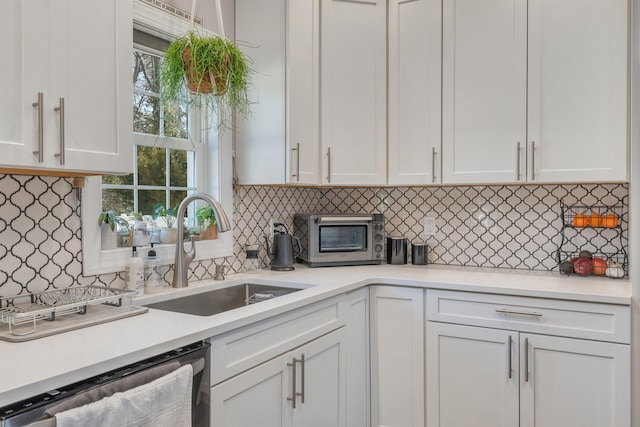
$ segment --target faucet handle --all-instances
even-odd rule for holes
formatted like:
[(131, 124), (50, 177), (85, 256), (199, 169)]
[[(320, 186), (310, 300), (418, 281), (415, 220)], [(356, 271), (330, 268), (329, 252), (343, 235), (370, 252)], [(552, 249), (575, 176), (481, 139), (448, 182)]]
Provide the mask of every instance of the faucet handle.
[(214, 280), (224, 280), (225, 278), (225, 270), (229, 268), (230, 268), (230, 266), (226, 264), (222, 264), (220, 265), (216, 265), (215, 269)]

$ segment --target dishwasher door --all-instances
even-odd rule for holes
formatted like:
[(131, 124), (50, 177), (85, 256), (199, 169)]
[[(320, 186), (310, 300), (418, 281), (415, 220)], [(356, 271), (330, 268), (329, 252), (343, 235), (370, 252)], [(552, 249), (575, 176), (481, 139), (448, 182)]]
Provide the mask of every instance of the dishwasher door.
[(90, 403), (120, 392), (148, 383), (186, 364), (191, 364), (193, 369), (192, 404), (192, 427), (209, 427), (209, 411), (210, 383), (209, 362), (210, 344), (204, 341), (200, 341), (91, 378), (62, 387), (7, 406), (0, 409), (0, 427), (23, 427), (33, 425), (32, 427), (52, 427), (56, 425), (54, 414)]

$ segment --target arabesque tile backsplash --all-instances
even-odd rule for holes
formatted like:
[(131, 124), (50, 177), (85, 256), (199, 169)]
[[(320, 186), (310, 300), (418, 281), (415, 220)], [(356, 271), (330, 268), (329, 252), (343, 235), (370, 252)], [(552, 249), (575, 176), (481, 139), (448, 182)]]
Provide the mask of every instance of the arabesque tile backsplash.
[[(362, 212), (382, 212), (385, 217), (385, 230), (388, 235), (406, 236), (410, 241), (427, 241), (429, 248), (429, 263), (523, 269), (554, 270), (562, 223), (560, 217), (560, 203), (587, 205), (622, 206), (622, 245), (625, 252), (628, 245), (628, 184), (569, 184), (565, 185), (398, 187), (366, 188), (302, 188), (255, 186), (238, 186), (234, 192), (234, 256), (192, 263), (191, 274), (193, 280), (212, 277), (215, 264), (228, 263), (237, 272), (242, 270), (245, 243), (263, 243), (271, 218), (279, 219), (292, 229), (294, 213), (322, 212), (327, 213)], [(82, 276), (82, 268), (80, 208), (70, 178), (0, 175), (0, 297), (50, 289), (54, 283), (57, 288), (78, 284), (102, 284), (110, 286), (123, 286), (123, 273), (117, 273), (86, 277)], [(423, 217), (436, 216), (437, 232), (435, 236), (423, 237)], [(268, 261), (264, 247), (260, 252), (264, 263)], [(595, 240), (587, 243), (606, 244)]]

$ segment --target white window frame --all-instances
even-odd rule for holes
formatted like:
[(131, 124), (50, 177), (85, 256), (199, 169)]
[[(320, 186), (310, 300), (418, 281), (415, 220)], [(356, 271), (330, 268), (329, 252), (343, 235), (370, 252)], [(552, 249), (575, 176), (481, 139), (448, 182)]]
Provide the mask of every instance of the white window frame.
[[(123, 271), (126, 261), (131, 255), (131, 247), (109, 250), (101, 250), (100, 228), (96, 222), (102, 208), (101, 177), (89, 177), (83, 191), (81, 212), (82, 234), (83, 275), (85, 276)], [(232, 132), (224, 132), (220, 138), (213, 129), (217, 127), (204, 124), (200, 137), (204, 148), (199, 154), (196, 169), (199, 190), (209, 193), (221, 203), (230, 220), (233, 214), (232, 175)], [(185, 20), (174, 17), (136, 0), (133, 5), (134, 28), (167, 39), (172, 39), (189, 31), (189, 23)], [(196, 242), (196, 260), (224, 257), (233, 255), (233, 230), (225, 233), (219, 233), (217, 240)], [(176, 246), (161, 244), (154, 247), (165, 264), (173, 264)], [(148, 248), (142, 247), (140, 253), (145, 254)], [(140, 142), (138, 137), (134, 137), (134, 144)]]

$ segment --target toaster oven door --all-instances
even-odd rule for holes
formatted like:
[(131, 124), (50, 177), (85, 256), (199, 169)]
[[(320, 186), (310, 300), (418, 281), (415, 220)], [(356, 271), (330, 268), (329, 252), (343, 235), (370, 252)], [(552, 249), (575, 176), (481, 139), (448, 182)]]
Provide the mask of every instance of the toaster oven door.
[(362, 261), (372, 259), (372, 220), (370, 216), (356, 216), (350, 217), (340, 216), (336, 217), (328, 216), (321, 216), (315, 224), (314, 235), (310, 240), (309, 254), (311, 259), (316, 262)]

